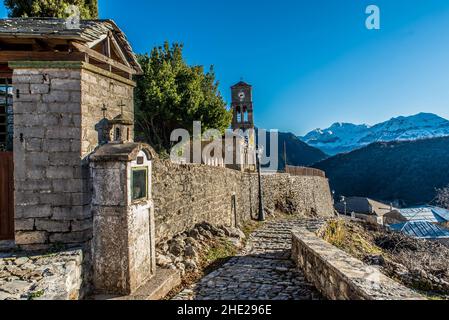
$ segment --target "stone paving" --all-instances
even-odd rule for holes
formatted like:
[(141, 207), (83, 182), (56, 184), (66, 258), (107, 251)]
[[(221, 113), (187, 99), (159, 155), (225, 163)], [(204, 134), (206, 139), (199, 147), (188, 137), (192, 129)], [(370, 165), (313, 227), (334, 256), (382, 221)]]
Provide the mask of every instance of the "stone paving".
[(174, 300), (304, 300), (321, 299), (320, 295), (313, 286), (306, 281), (301, 271), (296, 270), (294, 263), (290, 260), (291, 248), (291, 230), (296, 227), (305, 227), (311, 231), (315, 231), (323, 224), (323, 220), (302, 220), (293, 220), (271, 221), (250, 235), (246, 246), (238, 256), (232, 258), (217, 270), (207, 275), (198, 282), (185, 289), (174, 298)]

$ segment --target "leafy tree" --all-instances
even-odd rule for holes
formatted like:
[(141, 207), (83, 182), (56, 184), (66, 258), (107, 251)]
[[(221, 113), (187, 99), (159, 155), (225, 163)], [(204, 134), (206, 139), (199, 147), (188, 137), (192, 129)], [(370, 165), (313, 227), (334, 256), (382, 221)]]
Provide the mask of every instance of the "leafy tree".
[(179, 128), (187, 129), (191, 134), (193, 121), (201, 121), (203, 131), (209, 129), (217, 129), (223, 132), (231, 124), (232, 113), (226, 109), (226, 105), (218, 90), (218, 85), (212, 66), (208, 72), (204, 72), (204, 66), (188, 66), (183, 57), (183, 46), (175, 43), (170, 46), (167, 41), (163, 46), (154, 48), (150, 54), (139, 55), (138, 59), (145, 73), (137, 79), (137, 87), (135, 92), (136, 118), (136, 126), (137, 136), (149, 143), (159, 151), (167, 151), (171, 148), (170, 136), (172, 131)]
[(76, 5), (80, 10), (80, 15), (81, 19), (94, 19), (98, 18), (98, 7), (97, 0), (4, 0), (5, 7), (8, 9), (10, 17), (54, 17), (65, 18), (70, 15), (66, 11), (69, 5)]

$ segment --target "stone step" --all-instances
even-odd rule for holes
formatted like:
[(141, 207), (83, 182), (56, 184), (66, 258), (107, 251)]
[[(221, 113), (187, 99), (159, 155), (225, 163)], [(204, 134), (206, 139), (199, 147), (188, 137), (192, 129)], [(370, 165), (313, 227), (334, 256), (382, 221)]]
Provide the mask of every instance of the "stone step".
[(181, 284), (181, 278), (179, 272), (180, 271), (168, 269), (156, 269), (156, 275), (139, 288), (137, 291), (132, 294), (127, 296), (107, 295), (99, 295), (93, 296), (94, 300), (160, 300), (164, 298), (169, 292)]

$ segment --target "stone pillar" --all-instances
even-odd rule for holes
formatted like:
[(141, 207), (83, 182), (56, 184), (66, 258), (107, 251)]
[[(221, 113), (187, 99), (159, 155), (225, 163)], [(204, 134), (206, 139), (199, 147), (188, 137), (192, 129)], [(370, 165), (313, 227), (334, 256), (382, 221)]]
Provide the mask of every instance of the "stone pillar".
[(155, 247), (153, 203), (151, 197), (151, 167), (152, 151), (146, 146), (136, 143), (110, 143), (99, 148), (91, 157), (91, 166), (94, 191), (92, 205), (94, 223), (93, 236), (93, 250), (94, 286), (97, 293), (120, 294), (130, 294), (146, 282), (155, 272)]
[(24, 248), (31, 246), (35, 249), (44, 248), (57, 243), (71, 243), (82, 242), (89, 237), (89, 200), (84, 197), (88, 187), (87, 180), (82, 172), (83, 162), (81, 155), (81, 100), (80, 69), (42, 68), (15, 64), (13, 71), (14, 107), (14, 174), (15, 196), (15, 242)]
[[(9, 66), (13, 69), (13, 118), (10, 122), (13, 128), (15, 219), (15, 243), (24, 249), (44, 249), (55, 245), (66, 244), (73, 245), (84, 244), (92, 239), (91, 186), (87, 156), (99, 146), (101, 126), (106, 118), (112, 119), (122, 114), (133, 121), (133, 89), (136, 83), (82, 62), (23, 61), (25, 62), (10, 62)], [(129, 139), (133, 139), (131, 126)]]

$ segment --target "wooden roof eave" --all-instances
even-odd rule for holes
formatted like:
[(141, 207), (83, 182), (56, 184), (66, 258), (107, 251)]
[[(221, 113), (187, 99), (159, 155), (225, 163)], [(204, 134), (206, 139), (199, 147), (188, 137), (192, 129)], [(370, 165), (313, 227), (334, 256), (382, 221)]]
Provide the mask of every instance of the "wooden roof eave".
[(74, 40), (84, 42), (86, 43), (90, 41), (89, 40), (84, 38), (81, 36), (77, 37), (71, 36), (67, 36), (59, 34), (37, 34), (39, 33), (34, 34), (14, 33), (0, 33), (0, 39), (32, 39), (34, 38), (50, 40), (52, 39), (63, 40)]
[(86, 54), (81, 52), (47, 52), (25, 51), (0, 51), (0, 63), (5, 63), (21, 61), (86, 61)]

